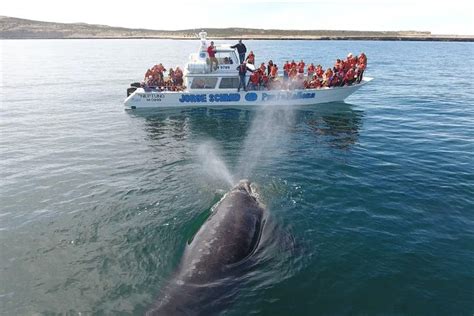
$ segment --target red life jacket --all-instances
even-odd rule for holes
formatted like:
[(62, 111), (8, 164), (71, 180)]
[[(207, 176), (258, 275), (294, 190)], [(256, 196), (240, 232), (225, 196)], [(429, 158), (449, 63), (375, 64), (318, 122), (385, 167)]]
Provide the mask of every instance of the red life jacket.
[(349, 69), (346, 74), (344, 79), (345, 81), (349, 81), (354, 79), (355, 74), (353, 69)]
[(258, 72), (254, 72), (250, 77), (250, 81), (254, 84), (256, 85), (259, 83), (260, 77), (259, 79), (259, 74)]
[(215, 57), (215, 48), (213, 46), (209, 46), (207, 50), (209, 57), (211, 58)]

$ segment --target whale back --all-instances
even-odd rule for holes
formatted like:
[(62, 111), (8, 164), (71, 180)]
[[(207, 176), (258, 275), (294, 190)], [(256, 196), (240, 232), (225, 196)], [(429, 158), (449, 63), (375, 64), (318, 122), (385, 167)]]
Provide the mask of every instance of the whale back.
[(227, 270), (250, 255), (257, 245), (261, 230), (264, 209), (257, 198), (241, 187), (237, 186), (223, 197), (213, 208), (212, 214), (197, 233), (186, 249), (181, 262), (182, 275), (187, 282), (198, 283), (205, 283), (217, 278)]
[(186, 248), (178, 269), (171, 281), (164, 289), (160, 298), (153, 309), (147, 312), (147, 315), (202, 315), (207, 305), (211, 304), (216, 296), (228, 292), (228, 283), (225, 279), (231, 277), (253, 252), (258, 244), (263, 224), (264, 206), (259, 202), (258, 197), (250, 187), (248, 181), (242, 181), (229, 192), (213, 207), (211, 215), (195, 235), (192, 241)]

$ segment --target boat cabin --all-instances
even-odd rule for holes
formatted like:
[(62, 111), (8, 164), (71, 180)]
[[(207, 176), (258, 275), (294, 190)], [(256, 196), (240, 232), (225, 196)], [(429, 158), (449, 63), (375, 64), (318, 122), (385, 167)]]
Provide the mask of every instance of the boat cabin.
[(185, 68), (185, 84), (190, 90), (197, 89), (237, 89), (239, 85), (239, 78), (237, 68), (239, 64), (239, 59), (234, 49), (228, 44), (216, 44), (216, 54), (215, 56), (218, 62), (217, 69), (211, 72), (210, 63), (207, 51), (208, 44), (207, 41), (207, 32), (200, 32), (199, 35), (201, 39), (201, 45), (198, 52), (190, 55), (189, 60)]

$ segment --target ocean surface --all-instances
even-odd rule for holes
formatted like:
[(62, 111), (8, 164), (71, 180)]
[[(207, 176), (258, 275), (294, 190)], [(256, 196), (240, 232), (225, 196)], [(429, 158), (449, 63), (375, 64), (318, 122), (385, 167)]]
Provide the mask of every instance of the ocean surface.
[(232, 302), (215, 310), (222, 315), (474, 315), (474, 134), (473, 43), (342, 41), (245, 41), (246, 46), (255, 52), (258, 63), (271, 58), (280, 65), (289, 58), (331, 66), (336, 58), (364, 51), (368, 57), (367, 75), (376, 79), (342, 103), (297, 107), (222, 109), (200, 107), (162, 111), (131, 112), (122, 109), (128, 83), (140, 80), (148, 67), (159, 62), (171, 67), (185, 64), (188, 54), (197, 50), (197, 41), (149, 40), (2, 40), (1, 44), (0, 173), (0, 315), (140, 315), (147, 311), (177, 267), (186, 244), (207, 217), (212, 206), (229, 190), (230, 184), (246, 177), (258, 185), (272, 224), (264, 228), (257, 266), (240, 280)]

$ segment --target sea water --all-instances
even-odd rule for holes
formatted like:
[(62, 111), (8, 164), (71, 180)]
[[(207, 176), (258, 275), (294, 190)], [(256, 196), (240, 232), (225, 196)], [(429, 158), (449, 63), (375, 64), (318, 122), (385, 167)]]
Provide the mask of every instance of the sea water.
[(1, 43), (0, 174), (0, 315), (61, 314), (141, 314), (146, 311), (177, 266), (185, 246), (215, 204), (232, 185), (244, 176), (257, 184), (272, 219), (292, 240), (292, 247), (265, 249), (264, 259), (241, 284), (233, 303), (221, 311), (226, 315), (404, 315), (472, 315), (474, 308), (474, 104), (472, 78), (474, 45), (470, 43), (348, 41), (243, 41), (256, 54), (257, 64), (271, 59), (279, 65), (291, 58), (330, 67), (336, 59), (364, 51), (368, 57), (367, 75), (376, 79), (342, 103), (265, 109), (221, 109), (200, 107), (162, 111), (128, 112), (122, 109), (128, 83), (140, 80), (148, 67), (161, 62), (167, 67), (183, 66), (189, 54), (197, 49), (197, 41), (147, 40), (5, 40)]

